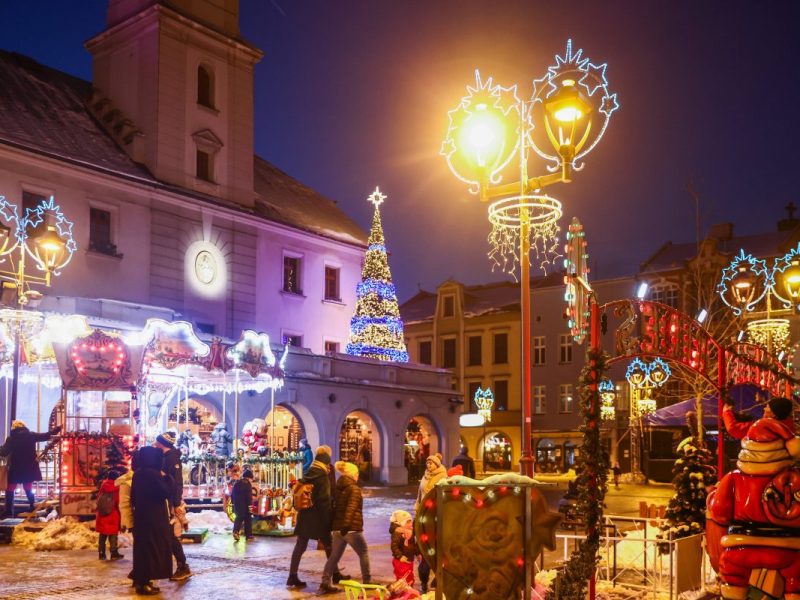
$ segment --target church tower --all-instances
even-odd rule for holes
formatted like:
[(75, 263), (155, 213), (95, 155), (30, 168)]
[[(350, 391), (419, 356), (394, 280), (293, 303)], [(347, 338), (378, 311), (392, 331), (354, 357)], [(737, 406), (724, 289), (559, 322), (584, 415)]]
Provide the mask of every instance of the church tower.
[(85, 44), (93, 58), (93, 83), (95, 91), (88, 104), (96, 117), (134, 160), (142, 164), (159, 180), (221, 199), (246, 208), (254, 206), (253, 93), (253, 70), (263, 53), (239, 37), (239, 0), (109, 0), (106, 29)]

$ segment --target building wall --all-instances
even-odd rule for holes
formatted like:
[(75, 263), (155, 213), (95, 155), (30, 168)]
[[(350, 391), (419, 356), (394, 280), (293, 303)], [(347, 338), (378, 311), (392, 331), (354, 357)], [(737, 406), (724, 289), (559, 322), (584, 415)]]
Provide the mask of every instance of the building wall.
[[(355, 309), (355, 288), (359, 278), (364, 249), (197, 202), (150, 186), (132, 183), (16, 150), (0, 147), (0, 194), (21, 207), (22, 190), (55, 196), (65, 215), (74, 222), (73, 234), (79, 249), (60, 277), (55, 277), (41, 308), (58, 305), (57, 297), (103, 298), (136, 304), (164, 306), (188, 321), (215, 325), (214, 333), (236, 339), (245, 327), (265, 332), (276, 342), (286, 332), (303, 335), (303, 345), (316, 353), (324, 353), (324, 340), (339, 340), (343, 349), (349, 334), (349, 321)], [(210, 291), (197, 285), (191, 270), (196, 253), (204, 248), (218, 252), (224, 261), (226, 284), (220, 291)], [(89, 232), (89, 210), (92, 205), (112, 212), (112, 235), (120, 258), (88, 250)], [(283, 251), (291, 251), (303, 256), (303, 297), (282, 292)], [(324, 264), (336, 265), (340, 270), (341, 302), (324, 302)]]
[[(500, 432), (510, 439), (512, 446), (513, 468), (517, 468), (521, 447), (521, 356), (520, 317), (518, 307), (472, 315), (464, 314), (462, 298), (471, 291), (456, 282), (447, 282), (438, 288), (437, 311), (431, 318), (404, 324), (411, 361), (419, 361), (419, 342), (429, 340), (433, 341), (433, 364), (443, 366), (441, 350), (444, 338), (456, 337), (457, 342), (456, 367), (451, 370), (453, 384), (463, 402), (461, 411), (470, 413), (469, 382), (479, 382), (481, 387), (494, 386), (497, 379), (508, 380), (508, 410), (495, 412), (486, 427), (461, 428), (461, 436), (471, 455), (477, 459), (482, 458), (482, 439)], [(565, 307), (563, 286), (532, 289), (532, 338), (544, 336), (545, 364), (532, 366), (532, 386), (545, 385), (546, 403), (544, 414), (537, 414), (532, 403), (533, 450), (542, 439), (552, 440), (563, 448), (564, 443), (579, 444), (581, 420), (577, 390), (579, 373), (584, 363), (584, 347), (571, 343), (572, 357), (568, 362), (560, 362), (560, 336), (568, 334), (564, 313)], [(635, 280), (631, 277), (592, 282), (600, 301), (606, 302), (631, 296), (634, 292)], [(497, 364), (492, 361), (493, 335), (497, 332), (508, 333), (508, 363)], [(468, 337), (479, 334), (482, 339), (482, 363), (478, 366), (467, 365)], [(559, 391), (562, 384), (572, 385), (572, 406), (570, 411), (561, 411), (559, 405)], [(457, 298), (454, 318), (443, 318), (443, 297), (453, 295)]]

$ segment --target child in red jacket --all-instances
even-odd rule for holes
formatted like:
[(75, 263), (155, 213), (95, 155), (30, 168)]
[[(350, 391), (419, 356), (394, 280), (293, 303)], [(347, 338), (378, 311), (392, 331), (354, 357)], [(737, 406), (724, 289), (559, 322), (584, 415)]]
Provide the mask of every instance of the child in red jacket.
[(96, 523), (95, 528), (99, 535), (99, 560), (106, 560), (106, 541), (108, 540), (111, 552), (110, 560), (118, 560), (124, 557), (118, 551), (118, 535), (120, 530), (121, 516), (119, 508), (119, 489), (115, 484), (115, 479), (120, 475), (116, 472), (110, 471), (101, 483), (97, 499)]
[(416, 546), (413, 534), (413, 522), (410, 514), (406, 511), (398, 510), (391, 515), (390, 526), (389, 530), (391, 538), (392, 564), (396, 580), (404, 579), (411, 587), (414, 583), (414, 562), (416, 551)]

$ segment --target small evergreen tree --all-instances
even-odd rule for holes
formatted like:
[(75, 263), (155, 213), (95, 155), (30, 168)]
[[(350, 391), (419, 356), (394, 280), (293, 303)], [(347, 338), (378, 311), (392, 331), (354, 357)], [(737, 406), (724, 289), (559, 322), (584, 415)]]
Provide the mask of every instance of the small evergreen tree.
[(112, 436), (109, 440), (109, 444), (105, 450), (105, 459), (103, 464), (98, 473), (97, 478), (98, 483), (107, 478), (114, 473), (119, 476), (127, 472), (127, 454), (122, 439), (117, 436)]
[(368, 357), (386, 361), (408, 362), (409, 358), (404, 341), (402, 320), (400, 316), (396, 293), (392, 280), (381, 222), (379, 206), (386, 197), (377, 189), (369, 198), (375, 208), (362, 275), (362, 281), (358, 284), (356, 309), (350, 325), (350, 339), (346, 349), (347, 354)]
[(658, 537), (665, 540), (685, 537), (703, 532), (705, 528), (706, 499), (708, 488), (716, 482), (716, 471), (712, 454), (706, 447), (703, 439), (698, 430), (695, 412), (689, 412), (686, 416), (687, 422), (691, 435), (680, 443), (677, 449), (678, 456), (673, 467), (673, 483), (674, 493), (669, 502), (665, 517), (667, 521)]

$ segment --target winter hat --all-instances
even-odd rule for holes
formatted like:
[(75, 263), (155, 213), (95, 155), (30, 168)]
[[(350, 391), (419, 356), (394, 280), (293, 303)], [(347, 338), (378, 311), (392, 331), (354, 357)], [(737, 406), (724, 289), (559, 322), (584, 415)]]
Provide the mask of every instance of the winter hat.
[(176, 436), (174, 432), (170, 431), (167, 431), (157, 436), (156, 441), (161, 444), (168, 447), (173, 448), (176, 441)]
[(437, 467), (441, 467), (442, 466), (442, 462), (441, 461), (442, 457), (440, 453), (436, 453), (429, 456), (428, 457), (426, 461), (427, 462), (431, 461), (434, 462)]
[(767, 403), (772, 412), (778, 420), (784, 420), (792, 414), (792, 401), (786, 398), (780, 397), (774, 397)]
[(330, 447), (326, 445), (321, 445), (316, 450), (314, 459), (327, 465), (331, 464), (332, 451)]
[(800, 438), (796, 438), (793, 432), (783, 422), (773, 419), (760, 419), (750, 426), (746, 436), (742, 441), (742, 446), (738, 455), (737, 466), (741, 471), (749, 475), (769, 475), (774, 474), (793, 463), (793, 457), (800, 457)]
[(390, 522), (401, 526), (405, 525), (406, 521), (413, 520), (409, 512), (402, 510), (397, 510), (392, 513), (390, 520)]
[(11, 430), (14, 430), (20, 428), (26, 428), (26, 426), (24, 422), (20, 420), (14, 420), (11, 425)]
[(242, 478), (248, 478), (252, 479), (254, 476), (253, 471), (247, 467), (242, 474)]
[(358, 480), (359, 473), (358, 468), (355, 464), (343, 461), (336, 461), (335, 466), (336, 470), (341, 474), (347, 476), (356, 481)]

